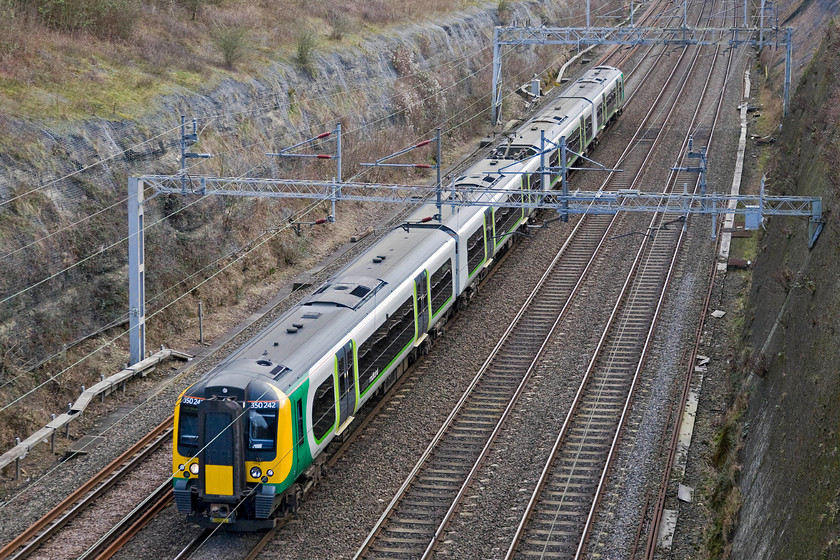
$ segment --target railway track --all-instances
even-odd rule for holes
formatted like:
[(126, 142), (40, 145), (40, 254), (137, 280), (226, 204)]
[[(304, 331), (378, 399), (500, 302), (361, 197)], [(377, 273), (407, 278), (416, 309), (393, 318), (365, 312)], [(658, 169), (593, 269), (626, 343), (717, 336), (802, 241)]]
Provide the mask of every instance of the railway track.
[(664, 296), (667, 280), (676, 260), (678, 244), (671, 235), (655, 235), (640, 245), (633, 269), (626, 279), (621, 296), (616, 305), (570, 411), (557, 439), (506, 558), (546, 557), (559, 558), (579, 558), (597, 502), (643, 363), (644, 351), (654, 328), (656, 314)]
[[(480, 465), (501, 424), (521, 393), (547, 342), (591, 266), (598, 248), (603, 242), (607, 228), (602, 228), (601, 235), (580, 234), (575, 245), (567, 242), (557, 255), (452, 412), (434, 438), (358, 553), (357, 558), (396, 558), (424, 556), (442, 530), (442, 524), (452, 511)], [(611, 219), (601, 216), (600, 221), (610, 223)]]
[(166, 441), (172, 437), (172, 416), (159, 425), (125, 452), (56, 506), (42, 518), (0, 550), (0, 559), (22, 560), (35, 552), (49, 540), (57, 536), (66, 525), (104, 495), (116, 484), (146, 460)]
[[(568, 541), (574, 544), (570, 557), (577, 557), (582, 548), (609, 466), (645, 355), (682, 240), (683, 231), (676, 236), (654, 234), (671, 222), (684, 216), (655, 216), (646, 230), (653, 233), (640, 245), (633, 272), (629, 275), (602, 340), (575, 406), (582, 414), (566, 423), (559, 438), (568, 446), (555, 462), (557, 480), (540, 482), (549, 503), (561, 496), (560, 505), (574, 504), (569, 511), (549, 508), (531, 516), (536, 507), (530, 506), (508, 555), (567, 557)], [(545, 330), (534, 329), (529, 343), (517, 345), (523, 352), (498, 368), (506, 373), (519, 372), (518, 377), (488, 375), (488, 389), (479, 386), (478, 379), (458, 405), (466, 412), (454, 410), (357, 554), (357, 558), (404, 558), (429, 557), (513, 404), (547, 340), (537, 343)], [(656, 119), (650, 120), (652, 108), (623, 157), (622, 167), (641, 170), (659, 141), (700, 54), (695, 48), (694, 57), (676, 80), (666, 112), (659, 106)], [(615, 181), (611, 188), (630, 188), (641, 174), (633, 172), (630, 183)], [(668, 79), (670, 83), (688, 50), (684, 48)], [(592, 480), (598, 488), (590, 499)], [(663, 87), (655, 107), (668, 89)], [(679, 152), (686, 152), (685, 141)], [(548, 538), (533, 537), (544, 533)]]
[[(595, 216), (581, 220), (567, 243), (558, 255), (470, 386), (396, 495), (357, 554), (356, 558), (413, 558), (430, 556), (465, 492), (475, 476), (501, 427), (522, 391), (569, 302), (585, 277), (601, 244), (615, 223), (615, 219)], [(635, 166), (631, 175), (638, 178), (644, 159)], [(656, 143), (651, 142), (646, 146), (649, 152)]]
[[(683, 239), (684, 228), (673, 234), (661, 226), (680, 217), (666, 214), (654, 217), (648, 229), (651, 233), (640, 248), (637, 260), (640, 265), (626, 278), (624, 295), (616, 306), (553, 448), (505, 558), (580, 558), (583, 554), (605, 484), (640, 377), (648, 348)], [(701, 107), (698, 103), (689, 131), (693, 126)], [(679, 184), (679, 178), (672, 174), (671, 185)], [(722, 96), (718, 98), (716, 116), (720, 111)], [(683, 155), (689, 138), (685, 137), (682, 149)], [(648, 538), (648, 555), (653, 551)], [(709, 82), (707, 78), (703, 94), (707, 91)], [(652, 524), (651, 534), (655, 534), (656, 525)], [(696, 189), (697, 179), (694, 175), (693, 182)]]

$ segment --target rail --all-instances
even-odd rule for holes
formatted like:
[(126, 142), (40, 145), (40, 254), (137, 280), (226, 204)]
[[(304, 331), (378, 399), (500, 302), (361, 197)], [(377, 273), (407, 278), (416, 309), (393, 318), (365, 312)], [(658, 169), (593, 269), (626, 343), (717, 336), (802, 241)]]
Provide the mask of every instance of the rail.
[(161, 349), (160, 351), (129, 368), (124, 369), (118, 373), (102, 380), (91, 387), (84, 390), (81, 395), (69, 408), (67, 412), (56, 417), (48, 424), (0, 456), (0, 470), (16, 461), (16, 478), (18, 478), (20, 462), (37, 445), (50, 440), (52, 449), (54, 449), (54, 436), (62, 427), (69, 431), (69, 424), (80, 416), (92, 401), (97, 397), (103, 398), (122, 387), (129, 380), (137, 376), (144, 377), (156, 366), (163, 361), (170, 358), (177, 358), (183, 360), (190, 360), (193, 356), (186, 353), (170, 349)]

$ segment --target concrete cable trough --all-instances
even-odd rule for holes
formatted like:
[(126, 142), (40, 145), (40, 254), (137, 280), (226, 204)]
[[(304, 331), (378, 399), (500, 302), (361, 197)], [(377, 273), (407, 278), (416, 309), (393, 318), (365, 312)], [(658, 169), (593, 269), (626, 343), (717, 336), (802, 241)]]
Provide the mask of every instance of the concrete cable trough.
[(175, 358), (183, 360), (189, 360), (193, 357), (186, 353), (175, 350), (162, 348), (160, 351), (129, 368), (124, 369), (118, 373), (103, 380), (82, 392), (81, 396), (69, 407), (69, 411), (56, 417), (44, 427), (17, 444), (0, 457), (0, 470), (16, 461), (16, 468), (15, 479), (19, 476), (20, 461), (27, 456), (31, 449), (40, 443), (44, 443), (49, 439), (54, 449), (54, 437), (56, 432), (63, 427), (69, 429), (69, 423), (80, 416), (96, 396), (103, 398), (121, 388), (129, 380), (137, 376), (144, 377), (156, 366), (166, 359)]

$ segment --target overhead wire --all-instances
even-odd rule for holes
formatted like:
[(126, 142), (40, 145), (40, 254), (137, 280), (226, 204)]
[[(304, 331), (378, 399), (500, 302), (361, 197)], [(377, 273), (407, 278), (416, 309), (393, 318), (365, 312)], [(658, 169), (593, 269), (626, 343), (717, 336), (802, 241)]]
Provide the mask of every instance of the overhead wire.
[[(152, 318), (190, 293), (213, 278), (227, 268), (242, 258), (250, 252), (263, 244), (276, 235), (291, 226), (287, 225), (278, 230), (274, 231), (269, 237), (245, 253), (244, 253), (212, 275), (172, 301), (157, 311), (149, 315), (148, 318)], [(128, 332), (127, 331), (110, 340), (99, 348), (65, 369), (51, 377), (46, 381), (18, 398), (14, 401), (0, 408), (0, 413), (14, 404), (32, 393), (36, 390), (59, 376), (87, 358), (94, 355), (107, 346)], [(486, 111), (486, 108), (456, 126), (450, 127), (447, 131), (453, 130), (476, 118)], [(317, 201), (310, 205), (300, 216), (304, 216), (313, 210), (319, 204), (328, 198), (326, 197)], [(453, 115), (451, 115), (441, 122), (449, 122), (456, 116), (466, 112), (467, 108)], [(507, 98), (516, 93), (509, 93), (503, 98)], [(471, 104), (472, 106), (482, 101), (480, 99)], [(147, 226), (147, 228), (160, 222), (159, 221)], [(357, 176), (367, 171), (367, 169), (360, 172)], [(182, 210), (180, 208), (176, 213)], [(255, 242), (260, 236), (253, 241)], [(3, 508), (8, 502), (2, 506)]]
[[(128, 239), (128, 237), (125, 237), (120, 240), (88, 256), (75, 264), (65, 268), (63, 271), (60, 271), (23, 290), (18, 291), (18, 292), (7, 297), (0, 301), (0, 303), (3, 303), (26, 292), (39, 285), (44, 283), (73, 268), (80, 265), (94, 257), (106, 251), (111, 249), (117, 245), (120, 244)], [(181, 211), (197, 203), (200, 199), (196, 199), (198, 200), (192, 202), (177, 210), (163, 217), (157, 221), (146, 225), (144, 229), (149, 228), (167, 219)], [(22, 398), (26, 396), (31, 393), (31, 392), (23, 395), (2, 408), (0, 408), (0, 412), (1, 412)], [(214, 266), (216, 263), (225, 258), (229, 258), (230, 254), (225, 256), (221, 257), (215, 262), (207, 265), (209, 267)], [(78, 364), (73, 364), (64, 370), (55, 375), (56, 377), (62, 374), (69, 369), (73, 367)], [(355, 175), (354, 178), (359, 176), (368, 171), (368, 169), (365, 169)], [(175, 287), (183, 282), (183, 279), (172, 287), (166, 289), (165, 291), (169, 291)], [(316, 202), (313, 206), (321, 203), (326, 197), (325, 198)], [(201, 285), (201, 283), (198, 285), (193, 287), (190, 291)], [(481, 100), (477, 100), (474, 104), (476, 104)], [(155, 299), (159, 296), (156, 296), (151, 299)], [(155, 315), (149, 315), (150, 318)], [(87, 358), (86, 357), (82, 359), (82, 361)], [(483, 111), (479, 112), (480, 115)], [(116, 338), (122, 337), (121, 335)], [(471, 75), (473, 75), (477, 72), (475, 72)], [(468, 119), (466, 122), (472, 119)], [(166, 305), (165, 307), (161, 309), (165, 309)], [(51, 380), (55, 378), (51, 378)]]
[(80, 174), (106, 162), (110, 161), (152, 141), (158, 139), (179, 129), (180, 125), (163, 131), (150, 138), (105, 158), (89, 164), (63, 176), (52, 180), (39, 186), (22, 193), (17, 194), (7, 199), (0, 200), (0, 208), (12, 202), (34, 193), (39, 192), (57, 183), (68, 179)]
[[(103, 248), (96, 252), (73, 264), (28, 287), (2, 299), (0, 303), (3, 303), (20, 295), (44, 283), (49, 281), (99, 255), (111, 249), (128, 239), (126, 236), (119, 241)], [(477, 70), (460, 80), (443, 89), (442, 91), (455, 87), (464, 81), (472, 77), (490, 65), (488, 64)], [(149, 225), (154, 225), (171, 217), (181, 211), (198, 202), (195, 201), (173, 212), (157, 221)], [(431, 98), (439, 95), (439, 93), (420, 100), (413, 105), (416, 105), (422, 103)], [(355, 131), (364, 129), (366, 127), (360, 127), (352, 130)], [(369, 169), (365, 169), (360, 173), (357, 176), (369, 171)], [(473, 119), (472, 118), (459, 125), (461, 126)], [(394, 113), (392, 114), (382, 118), (390, 118)], [(478, 100), (471, 105), (476, 104), (482, 100)], [(467, 109), (460, 111), (459, 114), (465, 112)], [(212, 263), (209, 267), (216, 263)], [(166, 289), (171, 290), (172, 288)]]

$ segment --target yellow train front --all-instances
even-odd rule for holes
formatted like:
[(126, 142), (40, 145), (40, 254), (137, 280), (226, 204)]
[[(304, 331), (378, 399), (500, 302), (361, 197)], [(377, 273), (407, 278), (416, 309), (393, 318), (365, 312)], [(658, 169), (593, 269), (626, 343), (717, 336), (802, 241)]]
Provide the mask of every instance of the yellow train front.
[(295, 509), (299, 497), (294, 491), (287, 492), (294, 481), (293, 466), (291, 405), (286, 395), (255, 372), (266, 369), (247, 360), (238, 360), (233, 368), (223, 368), (219, 373), (189, 387), (179, 398), (174, 417), (173, 482), (176, 508), (199, 525), (214, 526), (220, 523), (237, 530), (250, 531), (273, 527), (275, 510)]

